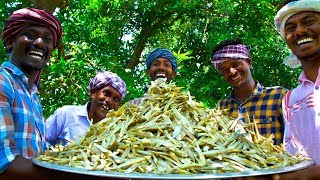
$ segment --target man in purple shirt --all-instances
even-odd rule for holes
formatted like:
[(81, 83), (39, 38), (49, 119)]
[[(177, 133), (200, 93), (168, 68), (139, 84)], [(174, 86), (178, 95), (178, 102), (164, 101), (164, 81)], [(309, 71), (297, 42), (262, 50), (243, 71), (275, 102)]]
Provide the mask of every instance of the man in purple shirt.
[(46, 140), (50, 146), (54, 145), (59, 144), (65, 145), (72, 141), (77, 141), (80, 136), (85, 134), (89, 128), (90, 124), (98, 122), (106, 117), (109, 110), (115, 110), (118, 108), (126, 94), (126, 85), (124, 81), (117, 75), (111, 72), (105, 71), (100, 71), (90, 82), (88, 86), (89, 91), (91, 99), (91, 101), (82, 106), (72, 105), (67, 105), (60, 108), (56, 110), (54, 114), (49, 117), (46, 122)]

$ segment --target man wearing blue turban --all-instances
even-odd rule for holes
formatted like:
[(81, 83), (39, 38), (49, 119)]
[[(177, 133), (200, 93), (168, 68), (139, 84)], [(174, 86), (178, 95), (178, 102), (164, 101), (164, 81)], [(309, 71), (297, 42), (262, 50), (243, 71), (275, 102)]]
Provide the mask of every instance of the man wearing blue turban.
[(169, 82), (175, 77), (176, 73), (178, 67), (176, 59), (170, 51), (166, 49), (162, 48), (157, 48), (147, 55), (146, 62), (147, 71), (146, 72), (147, 74), (151, 79), (153, 81), (159, 78), (166, 78), (168, 83)]
[[(167, 82), (169, 82), (176, 76), (176, 72), (178, 68), (178, 65), (176, 59), (172, 53), (168, 49), (162, 48), (159, 48), (155, 49), (147, 55), (146, 62), (146, 69), (147, 67), (146, 74), (151, 78), (151, 82), (159, 78), (166, 78)], [(133, 100), (128, 104), (134, 104), (139, 105), (144, 97), (140, 97)]]

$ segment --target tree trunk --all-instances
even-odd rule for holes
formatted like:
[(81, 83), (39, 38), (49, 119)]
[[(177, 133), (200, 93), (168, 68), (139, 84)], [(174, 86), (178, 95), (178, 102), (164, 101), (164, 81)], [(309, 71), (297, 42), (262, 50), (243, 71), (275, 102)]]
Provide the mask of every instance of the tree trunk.
[(52, 13), (56, 10), (55, 9), (65, 0), (28, 0), (36, 6), (34, 7), (42, 8), (40, 9), (45, 9)]
[(171, 25), (180, 17), (177, 17), (168, 22), (167, 25), (164, 25), (164, 22), (168, 21), (168, 19), (175, 13), (173, 12), (167, 12), (169, 13), (165, 14), (161, 17), (156, 19), (156, 21), (154, 21), (154, 23), (147, 24), (143, 26), (138, 38), (137, 44), (132, 55), (132, 57), (128, 63), (127, 62), (127, 67), (130, 69), (134, 69), (137, 65), (139, 63), (139, 59), (143, 50), (144, 49), (148, 39), (158, 30), (161, 28), (168, 27), (166, 26)]

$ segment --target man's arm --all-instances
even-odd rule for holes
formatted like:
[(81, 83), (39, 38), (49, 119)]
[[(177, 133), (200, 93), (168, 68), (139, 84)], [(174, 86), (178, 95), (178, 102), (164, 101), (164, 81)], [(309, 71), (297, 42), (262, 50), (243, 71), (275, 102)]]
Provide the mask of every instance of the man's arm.
[(312, 166), (301, 170), (288, 173), (285, 173), (273, 175), (272, 179), (275, 180), (316, 180), (320, 179), (320, 165), (315, 165), (317, 166)]
[(20, 156), (17, 156), (14, 161), (12, 161), (10, 165), (6, 171), (2, 174), (0, 176), (1, 179), (6, 178), (17, 178), (34, 179), (40, 179), (41, 175), (37, 170), (34, 166), (31, 160), (24, 158)]
[[(71, 173), (49, 169), (37, 166), (33, 164), (31, 160), (24, 158), (20, 156), (17, 156), (13, 162), (11, 163), (9, 167), (4, 173), (0, 174), (0, 179), (3, 180), (21, 179), (30, 180), (57, 180), (70, 179), (68, 180), (74, 179), (81, 180), (88, 179), (93, 180), (98, 179), (98, 180), (102, 179), (106, 179), (106, 178), (95, 176), (79, 174)], [(107, 178), (108, 180), (111, 178)]]
[(62, 108), (59, 108), (47, 119), (45, 124), (46, 128), (46, 143), (51, 146), (53, 146), (57, 144), (57, 141), (58, 137), (61, 133), (64, 127), (62, 126), (61, 119), (62, 118), (61, 116), (65, 113), (60, 109)]

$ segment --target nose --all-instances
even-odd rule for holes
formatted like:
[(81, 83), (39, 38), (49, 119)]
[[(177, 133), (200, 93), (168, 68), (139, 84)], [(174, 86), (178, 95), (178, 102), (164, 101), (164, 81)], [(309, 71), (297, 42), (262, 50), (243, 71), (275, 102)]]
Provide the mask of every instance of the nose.
[(165, 68), (165, 66), (161, 64), (160, 64), (158, 68), (160, 70), (164, 70)]
[(105, 99), (105, 101), (108, 106), (112, 106), (113, 107), (114, 102), (112, 97), (107, 96)]
[(235, 74), (237, 70), (235, 68), (231, 67), (230, 70), (230, 74)]
[(34, 45), (42, 47), (44, 44), (43, 38), (39, 37), (35, 39), (33, 43)]
[(306, 34), (307, 30), (303, 25), (299, 24), (297, 24), (295, 32), (296, 36), (300, 37)]

